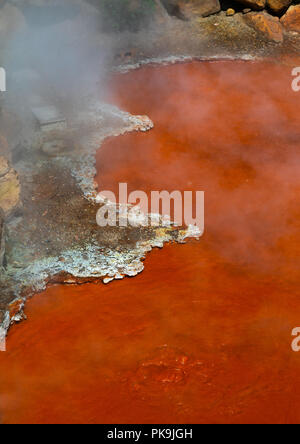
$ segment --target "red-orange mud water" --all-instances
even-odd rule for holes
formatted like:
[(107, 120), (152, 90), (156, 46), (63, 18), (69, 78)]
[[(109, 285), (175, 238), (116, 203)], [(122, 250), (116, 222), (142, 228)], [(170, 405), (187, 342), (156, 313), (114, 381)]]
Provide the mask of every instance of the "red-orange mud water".
[(132, 113), (150, 115), (156, 128), (148, 134), (132, 134), (107, 141), (98, 154), (98, 180), (101, 189), (116, 190), (118, 182), (128, 182), (130, 190), (198, 190), (206, 192), (206, 233), (199, 242), (193, 240), (185, 245), (169, 245), (148, 255), (142, 275), (106, 286), (92, 285), (51, 288), (29, 301), (26, 310), (29, 320), (12, 329), (7, 341), (8, 352), (0, 355), (0, 403), (1, 419), (3, 423), (27, 422), (196, 423), (223, 423), (256, 422), (289, 423), (300, 422), (300, 355), (291, 350), (291, 330), (300, 325), (300, 204), (300, 116), (299, 111), (300, 95), (291, 91), (291, 68), (269, 63), (217, 62), (144, 69), (114, 78), (112, 84), (112, 101)]

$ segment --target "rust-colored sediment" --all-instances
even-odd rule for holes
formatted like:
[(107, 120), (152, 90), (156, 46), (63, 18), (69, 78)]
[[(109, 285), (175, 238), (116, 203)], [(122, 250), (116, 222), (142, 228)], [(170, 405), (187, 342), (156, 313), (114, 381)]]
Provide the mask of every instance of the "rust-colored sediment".
[(300, 185), (299, 168), (299, 95), (291, 91), (291, 67), (269, 63), (215, 62), (142, 69), (114, 79), (112, 83), (113, 101), (134, 114), (148, 114), (156, 126), (150, 134), (132, 134), (110, 140), (101, 148), (97, 160), (101, 189), (116, 190), (118, 182), (129, 182), (129, 190), (202, 190), (206, 192), (206, 233), (199, 242), (192, 241), (185, 245), (171, 245), (148, 254), (145, 272), (138, 276), (108, 285), (56, 286), (33, 298), (27, 305), (28, 321), (11, 330), (8, 339), (8, 352), (0, 354), (0, 408), (2, 423), (28, 422), (179, 423), (299, 422), (300, 383), (300, 355), (291, 351), (291, 330), (300, 324), (299, 257), (300, 253), (299, 198)]

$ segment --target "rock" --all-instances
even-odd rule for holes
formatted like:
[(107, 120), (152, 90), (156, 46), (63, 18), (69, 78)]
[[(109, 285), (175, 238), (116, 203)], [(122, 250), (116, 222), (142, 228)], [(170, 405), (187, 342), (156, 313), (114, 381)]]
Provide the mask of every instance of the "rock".
[(188, 1), (180, 0), (161, 0), (161, 2), (164, 6), (170, 15), (180, 18), (192, 19), (194, 17), (206, 17), (213, 14), (220, 12), (221, 8), (219, 0), (186, 0)]
[[(0, 133), (0, 156), (4, 156), (8, 157), (10, 155), (9, 150), (9, 146), (6, 137), (4, 136)], [(1, 170), (1, 162), (0, 164), (0, 172)], [(0, 174), (1, 176), (1, 171)]]
[(251, 8), (247, 8), (243, 9), (242, 13), (243, 11), (243, 14), (247, 14), (251, 12), (252, 12)]
[(229, 16), (234, 16), (235, 14), (235, 10), (231, 8), (229, 8), (228, 10), (227, 8), (226, 15)]
[(9, 311), (10, 319), (15, 321), (18, 322), (22, 320), (23, 318), (22, 313), (22, 309), (24, 305), (24, 300), (20, 298), (18, 298), (11, 302), (8, 307)]
[(64, 156), (72, 152), (73, 154), (81, 151), (82, 147), (80, 143), (72, 137), (72, 135), (66, 132), (62, 131), (46, 131), (40, 133), (36, 139), (34, 144), (35, 148), (42, 151), (46, 155), (50, 157), (57, 157)]
[(10, 168), (7, 159), (3, 157), (0, 157), (0, 178), (1, 178), (6, 175), (9, 172)]
[(168, 22), (170, 18), (164, 6), (162, 5), (161, 0), (154, 0), (155, 2), (155, 10), (154, 19), (158, 25), (164, 24)]
[(3, 267), (4, 263), (5, 249), (5, 224), (4, 215), (2, 211), (0, 211), (0, 268)]
[(261, 10), (265, 8), (267, 0), (238, 0), (238, 2), (246, 6), (247, 7), (251, 8), (253, 10)]
[(300, 32), (300, 5), (295, 5), (297, 6), (291, 6), (286, 13), (281, 19), (281, 22), (284, 27), (289, 31)]
[(267, 0), (267, 5), (273, 13), (279, 14), (285, 10), (291, 5), (292, 1), (293, 0)]
[(264, 12), (259, 13), (255, 13), (247, 14), (244, 18), (247, 24), (253, 28), (257, 31), (260, 32), (263, 37), (267, 40), (272, 41), (276, 43), (283, 43), (283, 29), (278, 17), (272, 16)]
[(163, 5), (167, 12), (170, 16), (176, 17), (180, 19), (185, 19), (184, 12), (184, 5), (183, 1), (179, 0), (160, 0), (161, 4)]
[(16, 210), (20, 208), (20, 185), (17, 173), (8, 163), (6, 159), (0, 156), (0, 209), (3, 211), (5, 219), (13, 215)]
[(200, 17), (207, 17), (211, 15), (215, 14), (221, 11), (221, 6), (219, 0), (190, 0), (184, 5), (186, 6), (182, 9), (184, 14), (187, 18)]
[(42, 147), (42, 151), (49, 156), (54, 157), (58, 156), (66, 150), (66, 147), (64, 141), (62, 140), (56, 139), (58, 140), (49, 141), (44, 143)]

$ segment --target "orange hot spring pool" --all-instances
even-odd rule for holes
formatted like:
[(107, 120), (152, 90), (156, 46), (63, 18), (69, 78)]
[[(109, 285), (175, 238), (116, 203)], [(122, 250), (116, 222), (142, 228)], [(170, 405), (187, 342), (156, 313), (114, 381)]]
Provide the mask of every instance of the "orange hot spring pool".
[(33, 297), (26, 305), (27, 321), (11, 328), (7, 341), (7, 353), (0, 353), (0, 420), (3, 424), (28, 423), (300, 423), (300, 354), (292, 351), (292, 330), (300, 325), (300, 174), (300, 96), (291, 89), (291, 65), (272, 62), (214, 61), (142, 68), (126, 74), (116, 74), (110, 81), (107, 100), (132, 114), (149, 115), (156, 127), (148, 133), (134, 133), (107, 140), (99, 150), (97, 157), (97, 180), (100, 188), (117, 192), (119, 183), (127, 182), (129, 190), (205, 191), (205, 233), (200, 240), (189, 240), (185, 245), (173, 244), (152, 251), (146, 258), (144, 273), (105, 285), (54, 286)]

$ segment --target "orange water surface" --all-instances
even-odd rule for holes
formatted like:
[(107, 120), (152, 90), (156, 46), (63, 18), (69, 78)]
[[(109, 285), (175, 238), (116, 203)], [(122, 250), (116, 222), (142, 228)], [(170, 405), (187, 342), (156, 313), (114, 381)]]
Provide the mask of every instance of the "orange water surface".
[(199, 241), (191, 240), (185, 245), (172, 244), (150, 253), (145, 262), (145, 271), (137, 277), (115, 282), (108, 285), (56, 286), (30, 300), (25, 308), (29, 320), (11, 329), (7, 343), (8, 352), (0, 354), (0, 421), (7, 423), (300, 423), (300, 355), (291, 350), (292, 329), (300, 325), (300, 204), (300, 118), (299, 109), (300, 95), (291, 90), (291, 67), (273, 62), (222, 62), (201, 62), (164, 67), (148, 67), (123, 75), (116, 75), (110, 82), (109, 100), (134, 114), (146, 114), (154, 121), (155, 129), (145, 134), (136, 133), (108, 140), (100, 149), (97, 157), (98, 181), (101, 190), (117, 191), (119, 182), (127, 182), (129, 190), (195, 190), (205, 191), (205, 234)]

